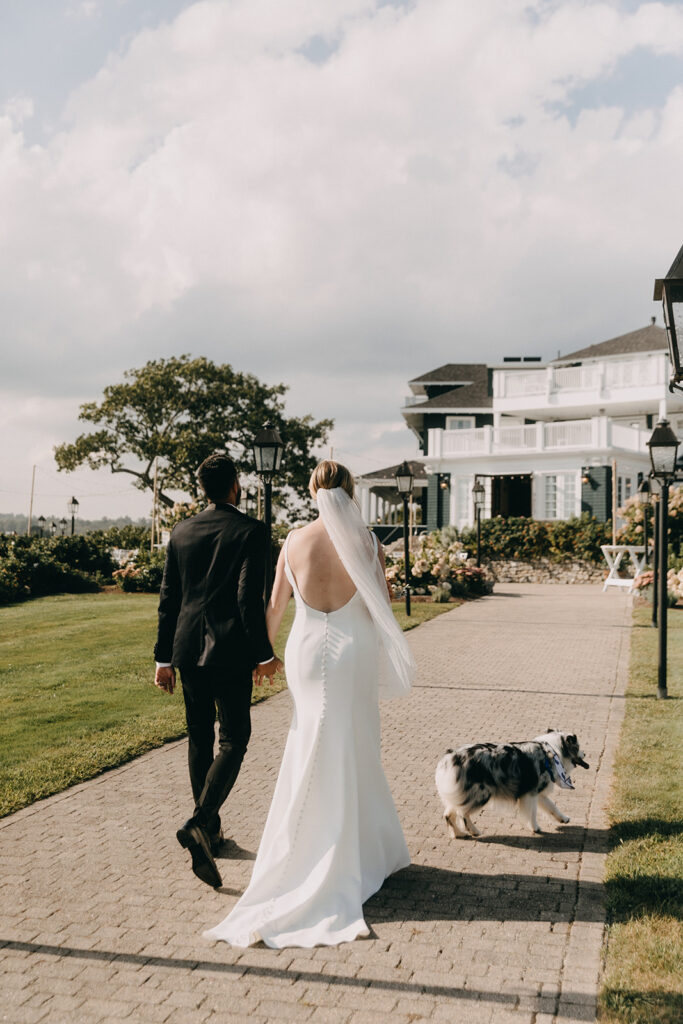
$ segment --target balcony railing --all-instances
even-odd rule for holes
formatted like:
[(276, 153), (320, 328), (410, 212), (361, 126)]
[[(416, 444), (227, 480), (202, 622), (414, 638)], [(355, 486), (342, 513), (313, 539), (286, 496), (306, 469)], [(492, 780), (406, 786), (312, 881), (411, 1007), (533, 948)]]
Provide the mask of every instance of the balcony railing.
[(479, 456), (483, 454), (510, 454), (572, 449), (605, 449), (616, 448), (632, 452), (645, 453), (648, 432), (636, 428), (614, 423), (606, 416), (587, 419), (495, 428), (491, 426), (467, 430), (447, 430), (436, 428), (428, 430), (428, 456), (464, 458)]
[(500, 370), (494, 372), (494, 397), (500, 399), (512, 399), (544, 395), (549, 402), (571, 399), (572, 393), (583, 393), (602, 400), (623, 400), (622, 389), (666, 385), (668, 379), (665, 353), (650, 358), (601, 362), (572, 367), (550, 367), (533, 371), (520, 371)]

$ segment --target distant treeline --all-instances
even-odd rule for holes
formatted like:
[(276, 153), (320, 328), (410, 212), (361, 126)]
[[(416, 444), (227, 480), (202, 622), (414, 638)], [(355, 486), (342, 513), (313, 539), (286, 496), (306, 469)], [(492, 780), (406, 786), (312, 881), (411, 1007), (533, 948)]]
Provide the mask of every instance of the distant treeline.
[[(107, 530), (113, 527), (121, 528), (133, 525), (149, 528), (152, 522), (148, 519), (143, 517), (134, 520), (127, 516), (115, 518), (106, 517), (94, 520), (87, 520), (76, 517), (75, 524), (75, 534), (83, 534), (98, 530)], [(0, 533), (8, 533), (15, 532), (21, 535), (26, 534), (28, 519), (27, 515), (23, 514), (0, 513)], [(65, 529), (66, 535), (71, 533), (71, 517), (66, 517), (63, 513), (59, 515), (45, 515), (44, 536), (50, 536), (50, 528), (53, 521), (57, 524), (57, 535), (61, 535), (62, 529), (60, 523), (62, 518), (68, 519)], [(40, 531), (40, 525), (37, 521), (37, 516), (33, 516), (32, 525), (32, 534), (38, 535)]]

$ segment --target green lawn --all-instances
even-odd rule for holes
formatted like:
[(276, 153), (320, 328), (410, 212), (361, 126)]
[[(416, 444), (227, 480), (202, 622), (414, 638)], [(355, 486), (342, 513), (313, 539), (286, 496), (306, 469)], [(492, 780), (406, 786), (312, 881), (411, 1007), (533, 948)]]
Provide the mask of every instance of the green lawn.
[[(152, 645), (155, 638), (157, 595), (107, 593), (48, 597), (0, 609), (0, 817), (61, 790), (184, 734), (184, 711), (181, 693), (169, 698), (153, 685)], [(405, 630), (450, 609), (454, 605), (414, 604), (410, 622), (396, 603), (397, 618)], [(283, 680), (254, 690), (255, 702), (276, 692), (284, 686)], [(290, 605), (276, 644), (281, 654), (294, 610)]]
[(657, 701), (657, 631), (649, 626), (651, 611), (644, 607), (635, 611), (631, 647), (631, 664), (624, 723), (616, 763), (610, 814), (614, 847), (607, 864), (608, 936), (599, 1019), (606, 1024), (678, 1024), (683, 1018), (683, 783), (683, 608), (669, 611), (668, 664), (669, 701)]

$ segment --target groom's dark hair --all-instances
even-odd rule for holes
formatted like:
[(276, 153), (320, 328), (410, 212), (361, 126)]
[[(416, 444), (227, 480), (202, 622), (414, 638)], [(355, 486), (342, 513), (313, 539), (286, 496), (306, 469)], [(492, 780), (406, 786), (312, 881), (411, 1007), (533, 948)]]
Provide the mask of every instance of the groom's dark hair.
[(206, 458), (197, 469), (197, 478), (207, 497), (213, 502), (225, 500), (232, 490), (237, 479), (237, 469), (233, 460), (226, 455), (219, 453), (215, 453)]

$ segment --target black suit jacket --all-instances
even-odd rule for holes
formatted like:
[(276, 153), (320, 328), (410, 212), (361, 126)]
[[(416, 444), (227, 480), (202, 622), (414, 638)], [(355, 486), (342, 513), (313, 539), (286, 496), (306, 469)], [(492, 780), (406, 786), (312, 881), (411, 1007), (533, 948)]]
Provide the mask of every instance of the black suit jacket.
[(231, 505), (212, 505), (194, 517), (178, 524), (173, 531), (168, 545), (160, 596), (158, 634), (154, 652), (156, 661), (169, 662), (180, 667), (209, 666), (253, 666), (272, 657), (273, 651), (267, 635), (263, 597), (267, 532), (264, 524), (245, 515)]

